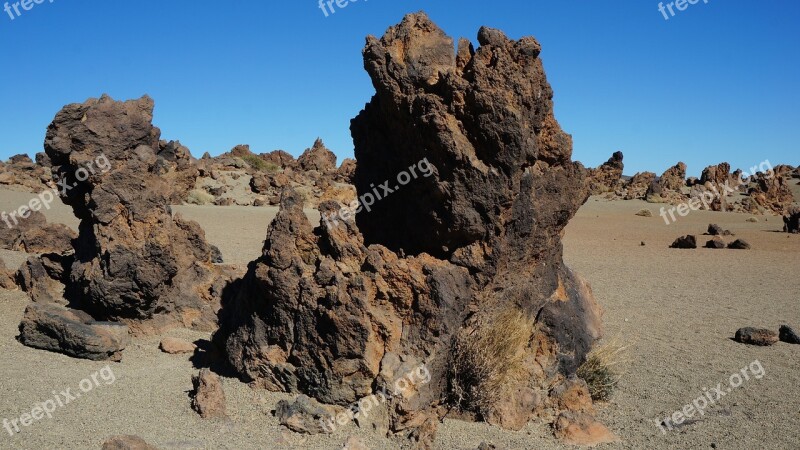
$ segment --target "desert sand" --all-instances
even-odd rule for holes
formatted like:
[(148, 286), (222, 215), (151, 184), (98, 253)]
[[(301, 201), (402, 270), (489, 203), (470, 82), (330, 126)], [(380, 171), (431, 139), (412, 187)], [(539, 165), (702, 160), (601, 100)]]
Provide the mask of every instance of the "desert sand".
[[(628, 345), (625, 373), (609, 404), (601, 404), (599, 417), (621, 440), (600, 448), (796, 448), (800, 438), (800, 373), (796, 369), (800, 347), (782, 343), (762, 348), (739, 344), (730, 340), (737, 328), (747, 326), (777, 328), (784, 323), (800, 328), (800, 236), (777, 232), (783, 227), (780, 217), (760, 217), (757, 223), (746, 222), (749, 215), (696, 211), (668, 226), (658, 215), (659, 206), (641, 201), (611, 202), (592, 197), (568, 225), (564, 238), (565, 261), (589, 280), (605, 312), (606, 337)], [(403, 448), (409, 441), (384, 439), (351, 423), (331, 435), (306, 437), (285, 431), (270, 413), (278, 401), (293, 396), (252, 389), (235, 378), (223, 378), (229, 419), (206, 421), (190, 408), (191, 375), (197, 372), (188, 355), (167, 355), (158, 350), (159, 337), (135, 338), (120, 363), (110, 363), (116, 381), (99, 386), (13, 436), (0, 428), (0, 449), (94, 449), (111, 435), (134, 434), (163, 449), (189, 449), (340, 448), (349, 436), (358, 436), (370, 449)], [(79, 392), (79, 382), (107, 365), (25, 347), (14, 339), (28, 298), (20, 291), (0, 291), (0, 377), (3, 395), (0, 399), (0, 419), (14, 419), (66, 388)], [(179, 206), (173, 210), (201, 224), (209, 241), (221, 249), (225, 262), (243, 266), (257, 257), (275, 208)], [(507, 449), (564, 449), (546, 426), (532, 424), (520, 432), (507, 432), (495, 427), (446, 419), (437, 436), (437, 449), (476, 449), (483, 441)], [(729, 376), (759, 360), (765, 374), (761, 379), (752, 378), (723, 397), (694, 422), (664, 433), (656, 424), (721, 382), (727, 387)], [(697, 249), (679, 250), (667, 248), (678, 235), (703, 233), (709, 223), (717, 223), (753, 245), (750, 251)], [(4, 191), (0, 193), (0, 209), (10, 210), (28, 200), (32, 194)], [(69, 209), (58, 203), (46, 212), (49, 221), (77, 226)], [(0, 250), (7, 267), (14, 268), (25, 262), (26, 254)], [(177, 329), (169, 335), (197, 341), (209, 340), (209, 334)], [(638, 217), (634, 214), (645, 207), (653, 212), (653, 218)], [(319, 220), (316, 211), (308, 211), (313, 220)]]

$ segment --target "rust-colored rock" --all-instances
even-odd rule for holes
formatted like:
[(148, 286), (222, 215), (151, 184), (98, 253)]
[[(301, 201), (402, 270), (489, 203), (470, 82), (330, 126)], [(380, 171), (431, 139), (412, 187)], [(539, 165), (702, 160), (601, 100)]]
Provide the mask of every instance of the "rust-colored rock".
[(624, 196), (625, 200), (644, 199), (655, 180), (656, 174), (652, 172), (642, 172), (634, 175), (625, 185), (626, 192)]
[(769, 173), (759, 172), (753, 176), (754, 181), (748, 191), (750, 198), (760, 206), (777, 214), (783, 214), (787, 212), (795, 201), (789, 183), (789, 179), (771, 172)]
[(17, 285), (14, 279), (14, 276), (12, 272), (8, 270), (3, 259), (0, 257), (0, 289), (13, 290), (17, 290)]
[[(100, 319), (131, 322), (152, 321), (147, 325), (158, 328), (173, 325), (191, 326), (207, 330), (215, 329), (218, 301), (215, 291), (224, 281), (219, 269), (212, 264), (212, 247), (205, 241), (204, 232), (196, 223), (172, 216), (169, 205), (176, 192), (160, 171), (161, 163), (171, 154), (181, 155), (185, 153), (177, 143), (162, 146), (159, 140), (160, 130), (151, 124), (154, 102), (148, 96), (122, 103), (105, 96), (82, 103), (64, 106), (48, 128), (44, 149), (52, 161), (54, 174), (73, 188), (60, 192), (62, 200), (71, 207), (80, 220), (79, 235), (74, 245), (75, 259), (70, 271), (66, 294), (70, 302)], [(87, 177), (76, 177), (76, 168), (88, 166), (103, 158), (109, 170), (88, 172)]]
[(169, 337), (166, 337), (161, 340), (159, 347), (164, 353), (173, 354), (186, 354), (193, 353), (197, 347), (195, 344), (182, 339)]
[[(565, 266), (562, 259), (561, 232), (588, 196), (585, 168), (571, 161), (571, 140), (553, 117), (552, 91), (545, 77), (538, 42), (529, 36), (514, 42), (498, 30), (482, 27), (478, 35), (479, 49), (462, 39), (454, 55), (452, 41), (422, 13), (409, 15), (380, 39), (369, 37), (364, 52), (365, 66), (378, 92), (351, 125), (357, 160), (354, 183), (362, 196), (386, 182), (394, 192), (351, 218), (333, 201), (319, 207), (323, 219), (316, 229), (302, 212), (303, 196), (289, 189), (283, 193), (280, 212), (270, 225), (261, 258), (251, 264), (245, 278), (229, 291), (214, 340), (225, 349), (231, 366), (247, 382), (273, 390), (306, 394), (322, 402), (346, 407), (413, 374), (427, 373), (427, 382), (406, 383), (408, 389), (387, 399), (391, 432), (406, 432), (422, 446), (430, 445), (441, 415), (451, 406), (516, 428), (520, 416), (530, 420), (553, 388), (574, 373), (601, 334), (600, 310), (587, 283)], [(418, 176), (394, 191), (395, 180), (411, 167), (416, 167)], [(522, 391), (530, 401), (506, 402), (507, 396)], [(498, 339), (505, 343), (499, 352), (492, 346)], [(508, 357), (511, 368), (494, 363)], [(481, 367), (462, 363), (467, 357)]]
[(64, 253), (72, 250), (72, 240), (78, 236), (74, 231), (65, 225), (48, 223), (44, 214), (40, 211), (28, 211), (26, 218), (7, 219), (12, 226), (0, 222), (0, 247), (5, 249), (33, 253)]
[(325, 146), (321, 139), (317, 139), (310, 149), (306, 149), (304, 153), (298, 158), (297, 162), (302, 169), (308, 171), (317, 171), (321, 173), (328, 173), (336, 170), (336, 155), (325, 147)]
[(779, 341), (779, 333), (773, 330), (767, 329), (762, 329), (750, 327), (747, 327), (737, 330), (734, 339), (738, 342), (751, 345), (762, 346), (769, 346), (773, 345)]
[(193, 389), (191, 396), (191, 407), (203, 418), (222, 418), (227, 417), (226, 408), (226, 401), (220, 377), (208, 369), (202, 369), (199, 374), (192, 377)]
[(666, 170), (659, 179), (659, 183), (663, 190), (679, 191), (686, 186), (686, 164), (682, 162), (678, 162), (676, 165)]
[(607, 162), (595, 169), (589, 169), (587, 179), (589, 186), (589, 190), (592, 195), (597, 195), (608, 192), (613, 192), (617, 190), (621, 187), (624, 167), (623, 159), (624, 157), (622, 152), (616, 151)]

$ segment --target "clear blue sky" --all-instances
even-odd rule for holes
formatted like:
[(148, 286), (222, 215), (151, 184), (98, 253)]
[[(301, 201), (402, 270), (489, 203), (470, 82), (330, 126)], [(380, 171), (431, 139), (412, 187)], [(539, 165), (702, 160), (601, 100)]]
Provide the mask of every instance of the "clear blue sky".
[(800, 165), (800, 2), (793, 0), (703, 0), (666, 21), (655, 0), (582, 1), (574, 0), (358, 0), (326, 18), (315, 0), (264, 1), (133, 0), (46, 0), (13, 20), (0, 9), (1, 70), (0, 157), (41, 151), (46, 127), (63, 105), (107, 93), (120, 100), (148, 94), (156, 100), (155, 121), (166, 139), (179, 139), (197, 156), (208, 150), (213, 156), (244, 142), (260, 153), (281, 148), (297, 156), (319, 136), (340, 158), (353, 156), (349, 122), (372, 96), (373, 87), (362, 67), (361, 52), (366, 34), (380, 35), (406, 13), (424, 9), (450, 36), (475, 39), (481, 24), (503, 29), (512, 39), (533, 34), (543, 45), (542, 59), (555, 92), (556, 114), (563, 128), (574, 136), (574, 158), (591, 167), (603, 163), (616, 149), (625, 152), (626, 174), (642, 170), (662, 171), (681, 159), (689, 165), (689, 174), (698, 174), (704, 166), (724, 160), (745, 168), (765, 160)]

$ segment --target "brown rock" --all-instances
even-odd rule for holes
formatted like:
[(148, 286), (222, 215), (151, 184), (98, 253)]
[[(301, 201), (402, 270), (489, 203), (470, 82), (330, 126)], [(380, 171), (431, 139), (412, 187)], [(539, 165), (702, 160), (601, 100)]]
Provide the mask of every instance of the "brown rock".
[(32, 301), (39, 303), (49, 303), (68, 304), (64, 298), (64, 286), (68, 281), (71, 266), (74, 261), (73, 255), (64, 255), (56, 253), (50, 253), (31, 257), (20, 267), (15, 276), (17, 283), (23, 291), (27, 293)]
[(17, 285), (14, 279), (14, 276), (12, 272), (8, 270), (3, 259), (0, 257), (0, 288), (8, 290), (17, 290)]
[[(429, 381), (413, 383), (412, 394), (387, 398), (391, 432), (403, 432), (422, 445), (431, 445), (439, 421), (461, 392), (458, 406), (480, 418), (497, 417), (497, 423), (517, 425), (529, 413), (504, 399), (526, 387), (545, 394), (576, 372), (602, 331), (600, 310), (587, 283), (563, 264), (561, 233), (588, 196), (585, 168), (571, 160), (571, 138), (560, 127), (553, 114), (552, 91), (538, 57), (541, 47), (533, 37), (512, 41), (500, 31), (481, 27), (476, 50), (463, 40), (455, 55), (452, 40), (422, 13), (409, 15), (380, 39), (369, 37), (364, 52), (365, 65), (376, 89), (375, 97), (351, 123), (357, 161), (353, 183), (362, 196), (388, 181), (390, 190), (401, 172), (410, 176), (405, 185), (356, 215), (355, 221), (334, 202), (323, 202), (319, 208), (323, 219), (315, 229), (302, 210), (304, 199), (296, 190), (284, 190), (279, 212), (269, 227), (261, 258), (252, 263), (243, 280), (228, 292), (214, 339), (242, 379), (270, 390), (307, 394), (324, 403), (348, 407), (382, 386), (393, 386), (396, 380), (425, 369)], [(461, 353), (481, 367), (458, 363), (455, 348), (481, 350)], [(515, 369), (495, 369), (509, 359)], [(477, 375), (484, 369), (496, 371), (491, 377)], [(520, 403), (534, 409), (535, 401)]]
[(40, 211), (30, 211), (27, 218), (8, 219), (13, 227), (0, 223), (0, 248), (31, 253), (64, 253), (72, 250), (72, 240), (77, 237), (76, 233), (63, 224), (48, 224), (45, 215)]
[(110, 438), (103, 443), (102, 450), (158, 450), (157, 448), (149, 444), (141, 438), (137, 436), (127, 435), (121, 435), (119, 436), (114, 436)]
[(618, 151), (614, 153), (608, 161), (597, 168), (588, 170), (587, 182), (589, 183), (589, 190), (592, 195), (598, 195), (607, 192), (617, 190), (621, 185), (621, 178), (624, 170), (623, 153)]
[[(74, 244), (75, 257), (66, 291), (68, 300), (102, 320), (149, 321), (155, 327), (178, 325), (210, 330), (215, 328), (219, 300), (211, 287), (226, 277), (225, 273), (212, 263), (212, 249), (205, 240), (204, 232), (196, 223), (172, 216), (169, 206), (176, 192), (167, 179), (158, 174), (159, 161), (181, 157), (185, 152), (178, 143), (160, 145), (160, 131), (151, 124), (154, 102), (148, 97), (119, 103), (106, 96), (63, 107), (49, 126), (45, 142), (45, 151), (52, 161), (54, 174), (74, 188), (59, 194), (81, 221), (80, 233)], [(110, 169), (91, 173), (83, 180), (77, 179), (74, 167), (101, 161)]]
[(626, 193), (624, 198), (627, 200), (642, 199), (645, 198), (651, 186), (654, 182), (657, 174), (650, 172), (636, 173), (625, 185)]
[(368, 446), (356, 436), (350, 436), (343, 445), (342, 450), (370, 450)]
[(772, 173), (766, 173), (760, 172), (753, 176), (754, 182), (748, 190), (748, 194), (752, 200), (760, 206), (773, 212), (780, 214), (786, 213), (792, 205), (794, 198), (791, 188), (789, 186), (789, 179)]
[(128, 326), (104, 322), (98, 322), (88, 315), (80, 311), (69, 309), (61, 305), (41, 303), (32, 303), (27, 306), (20, 328), (19, 341), (26, 346), (65, 354), (73, 357), (98, 361), (103, 360), (121, 361), (121, 353), (130, 341)]
[(220, 377), (208, 369), (202, 369), (199, 374), (192, 377), (193, 388), (191, 406), (203, 418), (220, 418), (227, 417), (225, 396)]
[(336, 174), (336, 180), (342, 183), (352, 183), (356, 168), (356, 160), (348, 158), (343, 160), (343, 161)]
[(779, 341), (779, 334), (773, 330), (748, 327), (742, 328), (737, 331), (734, 339), (738, 342), (746, 344), (761, 346), (769, 346), (773, 345)]
[(680, 191), (686, 184), (686, 164), (682, 162), (678, 162), (676, 165), (670, 168), (663, 173), (658, 182), (663, 190)]
[(334, 153), (327, 149), (321, 139), (317, 139), (311, 149), (307, 149), (297, 160), (301, 169), (308, 171), (317, 171), (321, 173), (327, 173), (336, 171), (336, 157)]
[(159, 346), (162, 351), (169, 354), (180, 354), (193, 353), (197, 347), (195, 344), (179, 338), (166, 337), (162, 339)]
[(705, 248), (716, 249), (724, 249), (726, 246), (725, 242), (718, 238), (713, 238), (715, 239), (708, 240), (705, 245)]

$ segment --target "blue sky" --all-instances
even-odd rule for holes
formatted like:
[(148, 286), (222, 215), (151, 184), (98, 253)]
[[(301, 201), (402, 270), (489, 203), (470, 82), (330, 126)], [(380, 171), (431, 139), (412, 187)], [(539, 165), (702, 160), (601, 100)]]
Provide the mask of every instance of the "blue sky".
[(533, 34), (542, 44), (544, 66), (555, 91), (556, 115), (563, 128), (574, 137), (574, 158), (595, 167), (617, 150), (625, 152), (626, 174), (648, 169), (659, 173), (681, 159), (689, 165), (689, 174), (698, 174), (706, 165), (726, 161), (744, 169), (765, 160), (799, 165), (800, 119), (800, 3), (795, 0), (702, 0), (666, 21), (653, 0), (584, 1), (572, 0), (394, 0), (359, 0), (325, 17), (316, 0), (211, 2), (207, 0), (45, 1), (13, 19), (0, 9), (0, 40), (3, 44), (0, 83), (0, 158), (41, 151), (47, 125), (63, 105), (107, 93), (117, 99), (135, 98), (147, 93), (156, 100), (155, 121), (165, 139), (180, 139), (197, 157), (206, 151), (216, 156), (237, 144), (249, 144), (256, 153), (283, 149), (297, 156), (319, 136), (340, 158), (353, 156), (348, 124), (374, 93), (360, 54), (367, 34), (379, 35), (409, 12), (424, 10), (451, 36), (475, 39), (481, 24), (502, 29), (512, 38)]

